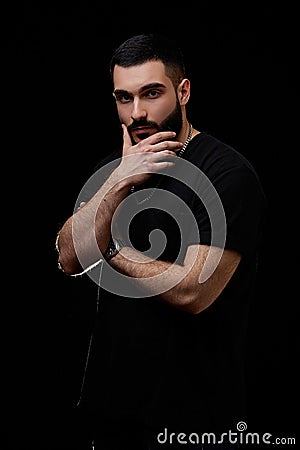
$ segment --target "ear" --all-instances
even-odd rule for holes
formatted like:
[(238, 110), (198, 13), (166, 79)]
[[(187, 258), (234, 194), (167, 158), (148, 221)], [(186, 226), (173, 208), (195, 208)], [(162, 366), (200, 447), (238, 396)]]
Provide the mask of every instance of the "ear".
[(181, 105), (182, 106), (186, 105), (190, 97), (190, 80), (189, 80), (186, 78), (184, 78), (180, 83), (177, 88), (177, 93), (179, 101)]

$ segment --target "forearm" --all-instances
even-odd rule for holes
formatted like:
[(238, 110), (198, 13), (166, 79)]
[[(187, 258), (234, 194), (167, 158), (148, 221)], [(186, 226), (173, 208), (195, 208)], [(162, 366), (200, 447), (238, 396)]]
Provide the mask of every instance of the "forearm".
[(100, 259), (106, 248), (109, 240), (111, 223), (113, 215), (117, 207), (128, 193), (128, 184), (124, 181), (118, 181), (117, 175), (113, 173), (103, 185), (89, 201), (82, 207), (77, 210), (64, 224), (58, 234), (57, 239), (57, 248), (59, 255), (59, 263), (62, 269), (68, 274), (72, 275), (78, 273), (92, 265)]
[(156, 295), (163, 301), (177, 308), (193, 314), (198, 314), (210, 306), (219, 296), (237, 268), (242, 256), (234, 250), (195, 244), (188, 247), (184, 260), (182, 265), (151, 259), (129, 247), (122, 248), (120, 253), (116, 254), (110, 261), (111, 266), (124, 275), (126, 275), (144, 291), (146, 296)]
[(131, 282), (139, 286), (144, 292), (146, 296), (158, 296), (164, 301), (177, 308), (192, 312), (193, 294), (193, 290), (191, 286), (191, 279), (187, 276), (190, 271), (190, 264), (181, 265), (159, 260), (154, 260), (131, 248), (125, 247), (115, 256), (110, 260), (110, 264), (114, 269), (131, 278)]

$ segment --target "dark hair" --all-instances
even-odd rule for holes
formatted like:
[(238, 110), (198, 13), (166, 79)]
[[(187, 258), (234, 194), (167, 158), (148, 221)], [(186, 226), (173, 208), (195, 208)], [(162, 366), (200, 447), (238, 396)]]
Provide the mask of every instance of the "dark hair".
[(151, 61), (161, 61), (165, 67), (165, 73), (172, 81), (175, 88), (185, 76), (184, 58), (181, 50), (173, 40), (162, 35), (149, 33), (133, 36), (122, 43), (113, 53), (110, 63), (110, 73), (112, 78), (115, 65), (123, 67), (129, 67), (142, 64)]

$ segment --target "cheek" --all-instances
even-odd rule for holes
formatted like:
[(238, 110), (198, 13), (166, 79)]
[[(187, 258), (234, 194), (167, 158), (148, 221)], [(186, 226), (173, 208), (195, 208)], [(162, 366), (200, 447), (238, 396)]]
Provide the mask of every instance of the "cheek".
[(155, 115), (155, 118), (158, 123), (162, 121), (171, 114), (176, 106), (176, 99), (173, 99), (173, 98), (168, 101), (166, 101), (160, 104), (157, 104), (152, 110), (153, 115)]

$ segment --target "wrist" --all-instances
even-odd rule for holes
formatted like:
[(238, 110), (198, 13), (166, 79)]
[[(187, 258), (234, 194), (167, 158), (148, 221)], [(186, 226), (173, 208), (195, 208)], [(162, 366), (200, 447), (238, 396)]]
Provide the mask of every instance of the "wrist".
[(119, 168), (116, 168), (111, 177), (111, 180), (113, 184), (113, 188), (117, 191), (119, 192), (123, 192), (126, 194), (132, 185), (128, 176), (125, 176)]

